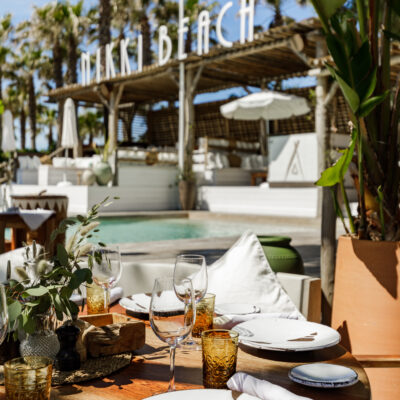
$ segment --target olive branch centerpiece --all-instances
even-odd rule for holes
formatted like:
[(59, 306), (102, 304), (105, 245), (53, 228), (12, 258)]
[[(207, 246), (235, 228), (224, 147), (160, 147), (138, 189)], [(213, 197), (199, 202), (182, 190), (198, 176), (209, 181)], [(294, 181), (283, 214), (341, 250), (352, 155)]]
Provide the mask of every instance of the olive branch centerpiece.
[[(14, 331), (15, 335), (18, 329), (22, 329), (27, 334), (34, 333), (41, 316), (50, 310), (54, 312), (57, 320), (63, 321), (65, 316), (71, 318), (79, 312), (79, 308), (70, 298), (76, 289), (79, 293), (81, 284), (92, 284), (92, 274), (90, 268), (82, 267), (82, 261), (92, 250), (93, 245), (87, 241), (96, 233), (99, 232), (99, 221), (97, 221), (100, 207), (106, 207), (111, 204), (108, 197), (89, 210), (86, 216), (78, 215), (76, 220), (67, 218), (63, 220), (51, 236), (52, 241), (60, 234), (65, 233), (69, 226), (77, 225), (76, 230), (64, 246), (58, 243), (55, 255), (49, 259), (44, 251), (33, 243), (32, 247), (26, 247), (24, 266), (15, 266), (14, 270), (20, 280), (8, 279), (7, 286), (7, 298), (9, 317), (9, 332)], [(97, 242), (98, 246), (105, 247), (105, 243)]]

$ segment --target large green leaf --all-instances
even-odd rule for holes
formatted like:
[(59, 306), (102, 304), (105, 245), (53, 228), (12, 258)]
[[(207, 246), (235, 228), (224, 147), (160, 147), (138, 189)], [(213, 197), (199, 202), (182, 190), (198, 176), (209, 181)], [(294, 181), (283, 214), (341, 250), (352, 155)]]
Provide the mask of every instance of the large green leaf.
[(313, 5), (325, 29), (328, 27), (328, 22), (332, 15), (333, 16), (338, 9), (343, 6), (346, 1), (347, 0), (310, 0)]
[(43, 286), (41, 286), (34, 288), (30, 288), (25, 291), (28, 295), (37, 297), (42, 296), (48, 293), (48, 289), (47, 288)]
[(73, 290), (78, 289), (81, 284), (85, 282), (87, 282), (91, 283), (91, 278), (92, 274), (89, 268), (83, 268), (78, 270), (77, 270), (73, 273), (70, 281), (68, 287)]
[(348, 63), (346, 54), (344, 49), (338, 38), (333, 35), (328, 34), (326, 37), (326, 42), (330, 53), (337, 67), (342, 73), (342, 74), (345, 79), (349, 79), (347, 70)]
[(353, 132), (353, 137), (348, 148), (344, 151), (342, 155), (337, 161), (334, 165), (326, 169), (321, 175), (320, 179), (316, 183), (316, 185), (321, 186), (327, 187), (336, 185), (344, 179), (344, 176), (352, 159), (354, 152), (356, 142), (355, 138), (355, 134)]
[(360, 108), (358, 113), (360, 117), (365, 117), (379, 104), (383, 101), (384, 101), (387, 96), (389, 92), (387, 90), (387, 92), (379, 96), (377, 96), (370, 98), (360, 105)]
[(347, 102), (349, 105), (353, 113), (356, 114), (357, 111), (359, 107), (360, 101), (359, 97), (356, 91), (352, 89), (349, 85), (337, 72), (333, 67), (327, 64), (326, 65), (326, 66), (330, 72), (334, 77), (337, 81)]
[(67, 267), (68, 265), (68, 254), (63, 245), (59, 243), (58, 245), (57, 243), (57, 258), (60, 264)]
[(8, 311), (10, 322), (12, 322), (16, 320), (20, 314), (22, 310), (22, 307), (19, 301), (13, 301), (12, 303), (8, 305)]

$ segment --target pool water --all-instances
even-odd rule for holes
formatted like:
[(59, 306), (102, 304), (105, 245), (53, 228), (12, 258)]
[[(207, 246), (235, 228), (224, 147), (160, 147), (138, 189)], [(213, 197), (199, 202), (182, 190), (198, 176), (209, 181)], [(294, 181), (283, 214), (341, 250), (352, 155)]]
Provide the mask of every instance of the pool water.
[[(249, 229), (258, 234), (275, 235), (284, 234), (289, 235), (293, 232), (305, 231), (310, 229), (310, 227), (304, 227), (284, 225), (224, 221), (208, 220), (196, 220), (184, 218), (132, 218), (128, 217), (122, 218), (100, 218), (100, 231), (89, 240), (96, 242), (100, 241), (109, 244), (116, 243), (141, 242), (179, 239), (224, 237), (241, 235), (245, 230)], [(75, 231), (73, 227), (67, 231), (67, 238)]]

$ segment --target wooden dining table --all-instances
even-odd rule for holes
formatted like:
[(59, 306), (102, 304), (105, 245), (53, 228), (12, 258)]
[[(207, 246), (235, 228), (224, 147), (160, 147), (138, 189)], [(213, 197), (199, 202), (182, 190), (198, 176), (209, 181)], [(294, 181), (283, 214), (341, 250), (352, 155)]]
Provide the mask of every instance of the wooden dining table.
[[(370, 400), (370, 388), (366, 373), (354, 357), (340, 345), (320, 350), (303, 352), (278, 352), (252, 349), (239, 344), (237, 371), (244, 371), (258, 378), (266, 380), (286, 388), (296, 394), (308, 397), (314, 400)], [(60, 386), (52, 388), (51, 399), (80, 400), (113, 400), (143, 399), (167, 391), (169, 378), (169, 347), (155, 336), (146, 320), (146, 343), (144, 347), (134, 352), (130, 365), (106, 377), (76, 384)], [(320, 389), (306, 387), (293, 382), (288, 377), (288, 372), (296, 365), (317, 362), (328, 362), (353, 368), (358, 373), (359, 381), (351, 387), (334, 389)], [(177, 390), (202, 388), (202, 351), (177, 349), (176, 353), (175, 376)], [(119, 306), (115, 306), (111, 311), (124, 313), (123, 309)], [(0, 387), (0, 400), (5, 399), (4, 387)]]

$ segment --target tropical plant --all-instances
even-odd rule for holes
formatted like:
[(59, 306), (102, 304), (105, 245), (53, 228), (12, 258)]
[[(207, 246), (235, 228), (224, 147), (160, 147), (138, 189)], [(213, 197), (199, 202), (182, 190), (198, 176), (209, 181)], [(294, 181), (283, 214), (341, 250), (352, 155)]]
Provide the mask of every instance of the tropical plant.
[[(14, 269), (20, 280), (9, 279), (7, 287), (7, 297), (9, 316), (9, 330), (16, 332), (19, 327), (29, 334), (34, 332), (39, 316), (53, 309), (58, 320), (62, 321), (65, 315), (71, 317), (77, 314), (79, 310), (76, 304), (70, 300), (72, 293), (80, 288), (81, 284), (92, 282), (90, 269), (82, 266), (83, 257), (87, 256), (94, 246), (87, 241), (98, 231), (99, 222), (97, 221), (99, 208), (109, 204), (107, 198), (91, 208), (86, 216), (77, 216), (78, 223), (74, 220), (68, 219), (63, 220), (51, 236), (52, 241), (60, 234), (64, 234), (67, 228), (73, 225), (78, 225), (75, 232), (70, 238), (65, 247), (58, 243), (56, 254), (50, 259), (46, 259), (46, 255), (43, 251), (39, 251), (34, 242), (32, 247), (26, 247), (25, 261), (23, 266), (15, 266)], [(106, 246), (99, 241), (98, 246)]]
[(88, 144), (91, 148), (93, 145), (93, 138), (103, 135), (103, 131), (104, 125), (102, 120), (103, 114), (99, 111), (94, 112), (90, 111), (86, 111), (84, 114), (80, 115), (78, 120), (79, 126), (79, 132), (82, 139), (88, 137)]
[[(400, 85), (393, 85), (391, 73), (391, 52), (392, 42), (400, 40), (400, 2), (392, 0), (356, 1), (356, 14), (343, 7), (345, 0), (311, 0), (319, 16), (326, 38), (326, 42), (332, 61), (327, 61), (326, 66), (339, 85), (350, 109), (350, 117), (352, 125), (352, 140), (349, 147), (335, 164), (324, 172), (317, 184), (323, 186), (340, 186), (349, 219), (348, 233), (361, 239), (384, 240), (400, 240), (400, 214), (399, 199), (400, 177), (398, 135), (399, 137)], [(356, 166), (355, 183), (358, 193), (358, 217), (352, 216), (343, 183), (344, 174), (354, 158)], [(352, 157), (355, 150), (356, 156)], [(341, 212), (338, 207), (339, 217)]]
[(57, 114), (55, 109), (49, 107), (39, 103), (38, 109), (39, 113), (39, 117), (38, 121), (40, 126), (47, 127), (48, 131), (47, 135), (48, 141), (48, 150), (53, 151), (55, 146), (55, 142), (53, 134), (54, 127), (57, 121)]

